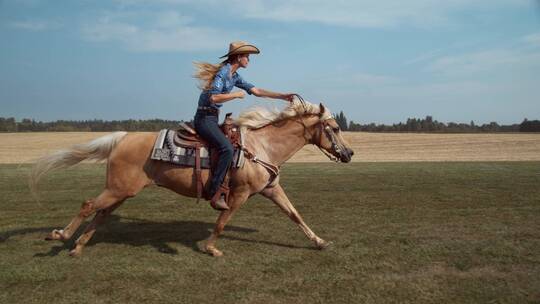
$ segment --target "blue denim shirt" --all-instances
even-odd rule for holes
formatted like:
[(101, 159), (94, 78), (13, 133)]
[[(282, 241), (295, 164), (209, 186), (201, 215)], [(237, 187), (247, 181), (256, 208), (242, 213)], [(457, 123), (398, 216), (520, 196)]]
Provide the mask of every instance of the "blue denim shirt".
[(228, 64), (223, 65), (216, 75), (209, 90), (205, 90), (201, 92), (200, 97), (198, 102), (198, 106), (203, 106), (212, 107), (218, 109), (223, 105), (221, 104), (215, 104), (210, 101), (210, 96), (213, 94), (223, 94), (230, 93), (234, 86), (245, 90), (248, 94), (252, 94), (250, 90), (255, 86), (247, 82), (236, 72), (230, 75), (231, 65), (227, 63)]

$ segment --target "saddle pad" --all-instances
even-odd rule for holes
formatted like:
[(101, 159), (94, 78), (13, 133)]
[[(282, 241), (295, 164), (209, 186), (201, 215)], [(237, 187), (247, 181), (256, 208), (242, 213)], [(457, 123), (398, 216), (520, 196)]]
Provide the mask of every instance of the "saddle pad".
[[(196, 154), (196, 148), (177, 146), (174, 141), (174, 138), (176, 131), (167, 129), (162, 129), (159, 134), (154, 144), (153, 150), (150, 159), (163, 161), (182, 166), (195, 167)], [(210, 154), (208, 147), (204, 146), (199, 149), (201, 164), (201, 168), (208, 169), (211, 167)], [(236, 149), (234, 153), (232, 166), (238, 168), (242, 166), (244, 159), (243, 154), (240, 149)]]

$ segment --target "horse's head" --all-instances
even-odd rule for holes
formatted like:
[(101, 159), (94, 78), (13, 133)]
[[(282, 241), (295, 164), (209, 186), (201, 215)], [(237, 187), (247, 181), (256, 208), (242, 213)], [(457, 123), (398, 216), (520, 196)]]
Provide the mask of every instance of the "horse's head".
[[(351, 161), (351, 158), (354, 153), (347, 142), (342, 138), (342, 133), (337, 122), (328, 109), (322, 104), (317, 105), (304, 101), (301, 96), (296, 95), (296, 98), (286, 108), (279, 112), (270, 110), (265, 108), (259, 108), (241, 113), (236, 122), (241, 128), (254, 130), (263, 129), (267, 126), (275, 126), (270, 136), (276, 136), (280, 132), (294, 132), (294, 136), (303, 136), (303, 138), (299, 138), (299, 144), (305, 145), (307, 143), (313, 144), (320, 148), (322, 152), (332, 160), (347, 163)], [(287, 122), (293, 122), (298, 128), (286, 128)], [(294, 150), (296, 147), (288, 145), (291, 142), (282, 142), (286, 146)], [(286, 155), (284, 161), (290, 157), (289, 152), (282, 152)], [(300, 147), (294, 151), (299, 151)]]
[(314, 126), (315, 131), (312, 136), (311, 142), (320, 148), (330, 159), (346, 163), (350, 162), (354, 152), (342, 136), (342, 132), (334, 117), (333, 117), (328, 109), (321, 103), (320, 105), (319, 120)]

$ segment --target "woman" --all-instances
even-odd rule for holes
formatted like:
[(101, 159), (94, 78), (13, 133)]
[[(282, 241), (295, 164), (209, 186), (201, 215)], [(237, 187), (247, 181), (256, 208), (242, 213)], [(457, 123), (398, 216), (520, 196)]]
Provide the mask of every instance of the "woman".
[(216, 148), (219, 154), (219, 159), (210, 181), (209, 192), (211, 199), (211, 206), (217, 210), (225, 210), (229, 209), (224, 196), (220, 188), (233, 157), (233, 147), (218, 126), (219, 116), (219, 109), (223, 103), (239, 98), (243, 99), (246, 94), (242, 91), (231, 92), (234, 86), (258, 97), (265, 97), (285, 100), (292, 102), (294, 94), (287, 94), (277, 93), (258, 88), (243, 79), (236, 71), (240, 68), (246, 68), (249, 63), (249, 55), (261, 53), (258, 48), (245, 42), (238, 41), (230, 43), (228, 54), (219, 58), (228, 58), (219, 65), (204, 63), (195, 63), (197, 70), (195, 77), (201, 80), (201, 87), (202, 91), (199, 98), (197, 111), (194, 120), (194, 126), (199, 135), (211, 145)]

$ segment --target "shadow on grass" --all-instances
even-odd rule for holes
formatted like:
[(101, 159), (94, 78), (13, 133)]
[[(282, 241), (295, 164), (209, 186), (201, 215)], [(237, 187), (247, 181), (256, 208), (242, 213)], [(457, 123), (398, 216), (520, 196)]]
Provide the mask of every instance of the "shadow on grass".
[[(89, 247), (97, 243), (106, 243), (125, 244), (137, 247), (142, 246), (150, 245), (160, 252), (167, 254), (178, 254), (177, 250), (169, 246), (167, 243), (178, 243), (193, 249), (195, 251), (202, 252), (198, 245), (199, 242), (208, 238), (215, 225), (214, 223), (198, 221), (181, 221), (159, 222), (136, 218), (123, 217), (111, 215), (105, 224), (99, 227), (94, 237), (88, 244)], [(232, 231), (244, 233), (258, 232), (254, 229), (234, 226), (225, 226), (225, 231)]]
[[(87, 248), (99, 243), (125, 244), (136, 247), (150, 245), (160, 252), (166, 254), (178, 254), (177, 250), (168, 245), (168, 243), (179, 243), (198, 252), (202, 252), (198, 245), (199, 242), (208, 238), (216, 223), (210, 223), (199, 221), (182, 221), (158, 222), (135, 218), (123, 217), (116, 215), (110, 215), (107, 219), (105, 223), (99, 226), (94, 236), (87, 245)], [(13, 230), (0, 233), (0, 244), (6, 241), (13, 236), (40, 233), (44, 237), (54, 229), (58, 229), (58, 227), (43, 227), (39, 228), (29, 228)], [(74, 247), (75, 240), (83, 232), (84, 226), (82, 224), (78, 231), (73, 235), (72, 239), (65, 241), (58, 245), (51, 247), (48, 252), (36, 253), (33, 257), (42, 257), (55, 256), (65, 250), (69, 250)], [(260, 240), (253, 240), (241, 237), (224, 235), (222, 234), (220, 238), (238, 241), (291, 248), (313, 249), (315, 248), (304, 246), (298, 246)], [(257, 232), (256, 229), (227, 225), (224, 232), (231, 231), (245, 233), (250, 233)]]
[[(0, 232), (0, 244), (6, 242), (10, 237), (15, 236), (24, 235), (37, 233), (44, 236), (43, 238), (54, 229), (58, 227), (41, 227), (39, 228), (25, 228), (12, 230), (4, 232)], [(66, 241), (61, 245), (52, 247), (49, 252), (45, 253), (38, 253), (34, 255), (36, 257), (55, 256), (63, 250), (69, 249), (73, 245), (73, 241)]]
[(50, 227), (42, 227), (40, 228), (25, 228), (12, 230), (4, 232), (0, 232), (0, 243), (2, 243), (6, 241), (13, 236), (30, 234), (37, 233), (42, 233), (49, 232), (56, 228)]

